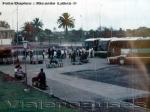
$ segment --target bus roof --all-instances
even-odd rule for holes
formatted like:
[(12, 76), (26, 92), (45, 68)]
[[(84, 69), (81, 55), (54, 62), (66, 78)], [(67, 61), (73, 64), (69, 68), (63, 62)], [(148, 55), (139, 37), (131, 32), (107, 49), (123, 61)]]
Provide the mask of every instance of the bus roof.
[(86, 41), (91, 41), (98, 40), (98, 38), (90, 38), (88, 39), (84, 40)]
[(84, 40), (87, 41), (93, 41), (97, 40), (108, 41), (116, 38), (118, 37), (112, 37), (110, 38), (91, 38)]
[(142, 40), (150, 40), (150, 37), (127, 37), (123, 38), (114, 38), (110, 40), (112, 41), (129, 41)]

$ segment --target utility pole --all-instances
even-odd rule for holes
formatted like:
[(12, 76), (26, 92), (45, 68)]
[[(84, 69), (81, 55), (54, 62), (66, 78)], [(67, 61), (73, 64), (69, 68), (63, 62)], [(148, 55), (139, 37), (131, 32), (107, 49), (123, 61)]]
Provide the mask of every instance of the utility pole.
[(83, 19), (82, 15), (80, 15), (81, 21), (81, 41), (84, 37), (83, 36)]
[(100, 21), (100, 37), (103, 35), (101, 34), (102, 32), (102, 22), (101, 24), (102, 18), (102, 4), (100, 2), (100, 19), (99, 17)]
[(17, 7), (17, 46), (19, 42), (19, 40), (18, 37), (19, 39), (18, 32), (18, 4)]

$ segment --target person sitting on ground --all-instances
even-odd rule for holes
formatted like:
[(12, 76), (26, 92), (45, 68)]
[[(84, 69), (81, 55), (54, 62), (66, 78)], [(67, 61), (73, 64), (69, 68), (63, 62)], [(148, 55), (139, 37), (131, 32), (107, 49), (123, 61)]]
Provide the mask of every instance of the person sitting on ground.
[(20, 64), (17, 64), (15, 67), (15, 78), (21, 80), (25, 77), (25, 73), (24, 73)]
[(32, 79), (32, 83), (34, 84), (36, 82), (40, 83), (38, 84), (32, 85), (35, 86), (41, 89), (46, 90), (47, 85), (46, 84), (46, 80), (45, 71), (44, 73), (43, 68), (41, 68), (40, 72), (37, 77), (33, 77)]
[(80, 62), (84, 63), (88, 63), (88, 54), (86, 52), (82, 52), (81, 56), (80, 57)]

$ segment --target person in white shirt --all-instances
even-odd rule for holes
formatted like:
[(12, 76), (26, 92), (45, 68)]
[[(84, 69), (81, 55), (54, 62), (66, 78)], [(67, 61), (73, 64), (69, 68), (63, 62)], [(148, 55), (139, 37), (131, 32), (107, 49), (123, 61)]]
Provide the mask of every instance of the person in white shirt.
[(20, 80), (25, 77), (25, 73), (24, 73), (20, 64), (19, 64), (17, 65), (16, 65), (14, 70), (15, 72), (15, 78), (19, 79)]

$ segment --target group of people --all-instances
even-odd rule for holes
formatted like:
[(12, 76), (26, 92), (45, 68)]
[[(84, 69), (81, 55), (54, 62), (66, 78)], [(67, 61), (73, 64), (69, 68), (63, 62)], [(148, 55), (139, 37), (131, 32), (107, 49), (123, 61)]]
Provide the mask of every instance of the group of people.
[(49, 48), (48, 51), (48, 56), (49, 58), (53, 57), (62, 58), (66, 58), (67, 53), (66, 50), (62, 48), (61, 50), (61, 48), (57, 48), (57, 49), (53, 47), (54, 48)]
[[(52, 63), (55, 57), (56, 58), (62, 60), (62, 59), (67, 57), (68, 55), (71, 60), (71, 62), (74, 62), (79, 61), (83, 63), (87, 63), (88, 61), (88, 57), (92, 57), (90, 58), (94, 57), (94, 50), (92, 49), (90, 49), (88, 53), (84, 48), (72, 49), (63, 49), (57, 48), (59, 49), (49, 48), (47, 51), (48, 57), (50, 61), (50, 63)], [(37, 76), (32, 78), (32, 85), (41, 89), (45, 90), (47, 87), (46, 80), (45, 71), (44, 73), (43, 68), (41, 68), (40, 72)], [(15, 78), (20, 79), (18, 80), (23, 80), (21, 79), (25, 78), (26, 74), (24, 73), (20, 64), (17, 64), (15, 67)], [(46, 52), (45, 51), (44, 49), (43, 52), (43, 59), (46, 57), (44, 57)], [(29, 58), (32, 58), (33, 54), (33, 52), (29, 52), (29, 53), (31, 57)]]
[(57, 48), (56, 50), (53, 46), (53, 48), (49, 48), (48, 51), (48, 57), (50, 61), (50, 65), (51, 64), (53, 63), (58, 64), (58, 60), (60, 62), (62, 62), (62, 59), (65, 59), (67, 55), (67, 53), (65, 49)]
[[(94, 57), (94, 52), (93, 48), (89, 49), (88, 53), (84, 48), (79, 48), (75, 49), (71, 48), (65, 49), (67, 48), (59, 48), (51, 47), (51, 48), (40, 50), (36, 51), (36, 52), (32, 49), (30, 49), (26, 51), (23, 52), (23, 54), (26, 58), (27, 57), (29, 56), (29, 60), (31, 64), (36, 63), (38, 62), (36, 61), (42, 61), (42, 64), (44, 60), (48, 55), (48, 59), (50, 59), (50, 62), (51, 64), (53, 60), (57, 58), (59, 60), (65, 59), (68, 55), (70, 59), (71, 57), (71, 62), (75, 62), (77, 57), (80, 57), (80, 61), (81, 61), (87, 58), (88, 57), (92, 57), (90, 58)], [(40, 58), (38, 58), (39, 52), (41, 56), (42, 54), (43, 60), (40, 55)], [(38, 55), (37, 53), (38, 51)]]
[(83, 62), (81, 63), (87, 62), (88, 58), (88, 54), (84, 48), (79, 49), (73, 50), (72, 50), (69, 55), (69, 56), (71, 60), (71, 62), (75, 62), (78, 61)]

